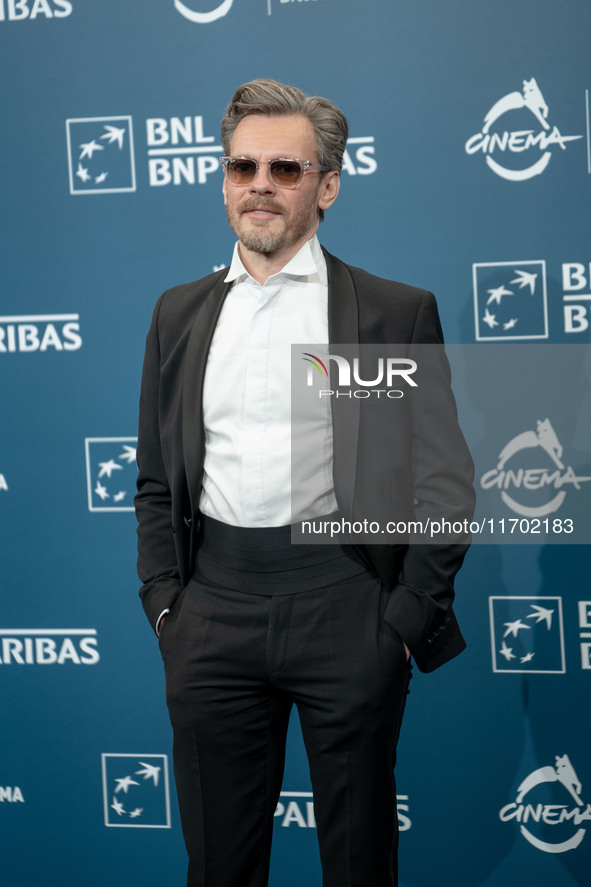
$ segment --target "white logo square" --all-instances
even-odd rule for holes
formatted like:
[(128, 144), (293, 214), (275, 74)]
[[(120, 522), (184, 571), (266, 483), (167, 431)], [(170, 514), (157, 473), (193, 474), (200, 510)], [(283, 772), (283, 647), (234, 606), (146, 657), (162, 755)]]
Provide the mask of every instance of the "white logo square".
[(85, 444), (88, 506), (90, 512), (134, 512), (133, 498), (135, 494), (137, 473), (136, 457), (137, 437), (110, 437), (106, 438), (85, 438)]
[(105, 753), (101, 754), (104, 814), (104, 822), (106, 827), (146, 828), (171, 828), (168, 767), (168, 759), (166, 755), (119, 754)]
[(528, 261), (473, 263), (473, 283), (476, 341), (504, 341), (548, 338), (548, 316), (545, 260)]
[(546, 674), (566, 672), (565, 657), (562, 599), (558, 596), (490, 596), (489, 601), (492, 663), (493, 672)]
[(66, 120), (66, 127), (70, 191), (71, 195), (88, 194), (132, 192), (136, 190), (136, 179), (133, 146), (132, 116), (113, 117), (81, 118)]

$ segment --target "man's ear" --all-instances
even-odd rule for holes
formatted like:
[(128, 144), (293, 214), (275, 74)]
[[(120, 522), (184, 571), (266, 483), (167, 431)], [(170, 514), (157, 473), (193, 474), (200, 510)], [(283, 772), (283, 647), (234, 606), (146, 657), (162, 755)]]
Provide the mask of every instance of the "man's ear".
[(223, 176), (223, 181), (222, 190), (224, 201), (224, 205), (228, 206), (227, 205), (227, 180), (225, 174)]
[(325, 210), (332, 206), (338, 195), (340, 187), (340, 173), (334, 169), (324, 174), (319, 187), (318, 198), (318, 205), (319, 209)]

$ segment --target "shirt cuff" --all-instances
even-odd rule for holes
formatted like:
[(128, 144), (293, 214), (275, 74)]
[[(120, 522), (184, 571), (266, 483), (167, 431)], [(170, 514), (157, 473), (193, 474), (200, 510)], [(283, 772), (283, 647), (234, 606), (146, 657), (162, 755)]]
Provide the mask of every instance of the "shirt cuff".
[(165, 608), (160, 614), (157, 619), (155, 629), (157, 637), (160, 635), (160, 631), (162, 626), (162, 621), (165, 616), (170, 612), (170, 608)]

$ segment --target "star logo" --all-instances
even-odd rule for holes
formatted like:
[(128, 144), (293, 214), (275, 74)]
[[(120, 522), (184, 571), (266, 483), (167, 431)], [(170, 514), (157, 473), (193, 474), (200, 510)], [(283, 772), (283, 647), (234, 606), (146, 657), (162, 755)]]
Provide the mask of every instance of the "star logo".
[(517, 637), (518, 633), (522, 628), (527, 630), (531, 627), (522, 622), (521, 620), (516, 620), (510, 623), (505, 623), (506, 630), (503, 636), (503, 638), (507, 637), (508, 635), (512, 635), (513, 637)]

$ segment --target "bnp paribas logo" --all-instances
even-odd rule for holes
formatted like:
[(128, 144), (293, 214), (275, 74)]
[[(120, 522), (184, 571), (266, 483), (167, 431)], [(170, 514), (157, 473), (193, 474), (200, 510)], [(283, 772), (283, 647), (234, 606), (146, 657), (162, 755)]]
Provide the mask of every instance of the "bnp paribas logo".
[(562, 601), (561, 596), (490, 596), (489, 604), (492, 664), (494, 673), (564, 674), (566, 670)]
[(130, 192), (136, 191), (136, 180), (133, 141), (132, 118), (127, 116), (67, 119), (66, 125), (70, 195)]
[(474, 312), (476, 341), (495, 341), (547, 339), (549, 334), (546, 274), (546, 264), (544, 260), (522, 260), (509, 262), (483, 262), (473, 263), (473, 278)]
[(123, 754), (103, 753), (102, 757), (102, 771), (104, 822), (106, 827), (170, 828), (170, 797), (167, 755), (158, 754)]
[(134, 511), (133, 500), (137, 475), (136, 455), (137, 437), (107, 437), (103, 438), (85, 438), (87, 495), (89, 512), (97, 512)]

